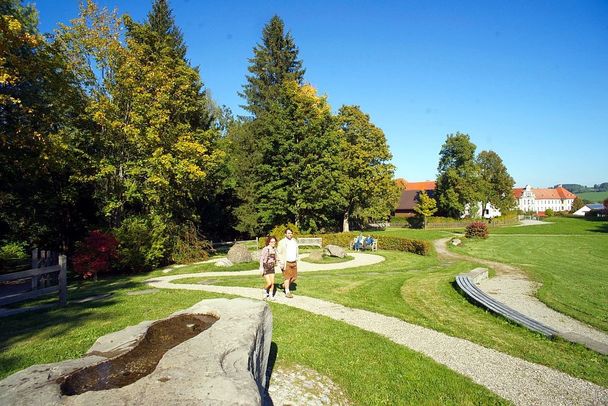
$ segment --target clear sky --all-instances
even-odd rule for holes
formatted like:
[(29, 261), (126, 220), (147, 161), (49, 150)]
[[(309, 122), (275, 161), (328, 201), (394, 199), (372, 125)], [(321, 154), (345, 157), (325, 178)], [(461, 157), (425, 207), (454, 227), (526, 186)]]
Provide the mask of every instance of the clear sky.
[[(393, 156), (397, 176), (412, 181), (430, 180), (436, 177), (438, 154), (447, 134), (458, 131), (468, 133), (479, 150), (493, 150), (500, 155), (518, 186), (546, 187), (561, 183), (595, 184), (608, 181), (608, 0), (412, 1), (300, 1), (278, 0), (272, 1), (170, 0), (176, 21), (183, 32), (191, 64), (199, 66), (203, 80), (218, 104), (228, 105), (238, 115), (243, 100), (236, 94), (244, 83), (252, 48), (260, 41), (262, 28), (275, 13), (282, 18), (295, 40), (306, 69), (305, 80), (326, 95), (335, 112), (343, 104), (358, 104), (386, 134)], [(78, 0), (38, 0), (36, 5), (40, 12), (41, 30), (50, 33), (59, 22), (67, 22), (78, 14)], [(152, 0), (101, 0), (100, 4), (114, 7), (140, 21), (146, 18)]]

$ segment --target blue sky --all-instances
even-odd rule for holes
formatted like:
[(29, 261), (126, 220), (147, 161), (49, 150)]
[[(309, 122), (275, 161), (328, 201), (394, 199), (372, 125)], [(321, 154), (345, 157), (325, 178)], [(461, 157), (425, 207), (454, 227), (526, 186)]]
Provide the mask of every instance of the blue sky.
[[(458, 131), (468, 133), (479, 150), (493, 150), (499, 154), (518, 185), (545, 187), (560, 183), (594, 184), (608, 181), (608, 2), (604, 0), (534, 1), (287, 1), (223, 1), (171, 0), (171, 5), (188, 47), (188, 56), (193, 65), (198, 65), (204, 82), (217, 102), (228, 106), (236, 113), (243, 113), (239, 106), (243, 102), (237, 94), (244, 82), (253, 47), (260, 41), (262, 28), (275, 13), (280, 16), (295, 39), (307, 72), (304, 78), (326, 96), (335, 111), (343, 104), (358, 104), (386, 134), (393, 156), (397, 176), (413, 181), (430, 180), (436, 177), (438, 154), (447, 134)], [(35, 3), (40, 13), (41, 31), (48, 32), (78, 15), (78, 0), (40, 0)], [(152, 0), (102, 0), (100, 4), (114, 7), (140, 21), (144, 19)]]

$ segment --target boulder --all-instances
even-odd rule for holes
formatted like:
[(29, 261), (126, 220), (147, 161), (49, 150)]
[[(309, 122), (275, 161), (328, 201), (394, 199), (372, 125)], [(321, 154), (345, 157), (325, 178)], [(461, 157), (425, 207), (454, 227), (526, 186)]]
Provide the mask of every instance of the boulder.
[(227, 253), (227, 257), (232, 263), (236, 264), (241, 263), (248, 262), (252, 261), (252, 255), (244, 244), (234, 244)]
[(223, 258), (215, 262), (215, 266), (222, 267), (229, 267), (233, 265), (232, 261), (231, 261), (227, 258)]
[(325, 251), (327, 255), (335, 257), (344, 258), (346, 254), (346, 253), (345, 249), (339, 246), (335, 245), (328, 245), (325, 247)]
[(313, 251), (309, 254), (308, 259), (315, 262), (322, 261), (324, 252), (321, 250), (317, 250)]
[[(99, 366), (126, 354), (143, 342), (143, 338), (154, 322), (148, 321), (99, 338), (83, 358), (51, 364), (33, 366), (0, 381), (0, 404), (32, 406), (43, 405), (166, 405), (170, 404), (189, 405), (199, 404), (212, 405), (261, 405), (266, 384), (266, 373), (272, 335), (272, 314), (267, 304), (260, 301), (239, 298), (203, 300), (190, 308), (173, 314), (167, 320), (183, 315), (212, 318), (216, 321), (207, 329), (169, 349), (150, 373), (125, 386), (102, 390), (91, 390), (68, 396), (61, 384), (88, 367), (98, 374), (107, 373), (107, 369)], [(103, 382), (103, 379), (95, 379), (93, 383)], [(185, 328), (195, 329), (188, 323)]]
[(257, 262), (261, 261), (260, 260), (261, 254), (261, 250), (256, 250), (251, 253), (251, 260)]

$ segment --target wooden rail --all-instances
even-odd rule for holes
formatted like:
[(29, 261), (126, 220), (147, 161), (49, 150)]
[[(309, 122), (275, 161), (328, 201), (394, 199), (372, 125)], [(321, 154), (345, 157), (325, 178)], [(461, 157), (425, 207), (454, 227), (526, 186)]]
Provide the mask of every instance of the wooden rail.
[[(66, 306), (67, 300), (67, 261), (66, 256), (62, 255), (59, 258), (59, 265), (57, 265), (0, 275), (0, 282), (15, 281), (25, 279), (31, 279), (31, 290), (26, 292), (21, 292), (0, 297), (0, 306), (19, 302), (39, 297), (45, 295), (57, 292), (59, 293), (59, 303)], [(41, 282), (45, 280), (44, 276), (48, 275), (58, 273), (58, 284), (50, 286), (44, 286)]]
[(555, 337), (558, 333), (556, 330), (526, 316), (487, 295), (473, 283), (471, 279), (465, 275), (457, 275), (456, 282), (460, 290), (476, 303), (522, 326), (551, 338)]

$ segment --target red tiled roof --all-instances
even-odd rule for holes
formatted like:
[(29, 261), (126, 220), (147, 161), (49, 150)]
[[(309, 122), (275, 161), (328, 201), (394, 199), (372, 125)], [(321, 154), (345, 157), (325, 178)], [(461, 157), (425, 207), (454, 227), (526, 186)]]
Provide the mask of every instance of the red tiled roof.
[(407, 182), (406, 185), (406, 190), (414, 190), (418, 191), (423, 190), (429, 191), (427, 190), (435, 190), (436, 186), (436, 182), (434, 181), (424, 181), (422, 182)]
[(518, 199), (522, 196), (524, 189), (525, 188), (513, 188), (513, 193), (515, 198)]
[[(554, 189), (544, 188), (531, 188), (536, 200), (547, 199), (575, 199), (577, 196), (566, 189), (562, 187), (559, 187)], [(513, 193), (516, 199), (518, 199), (523, 195), (524, 188), (514, 188)]]

